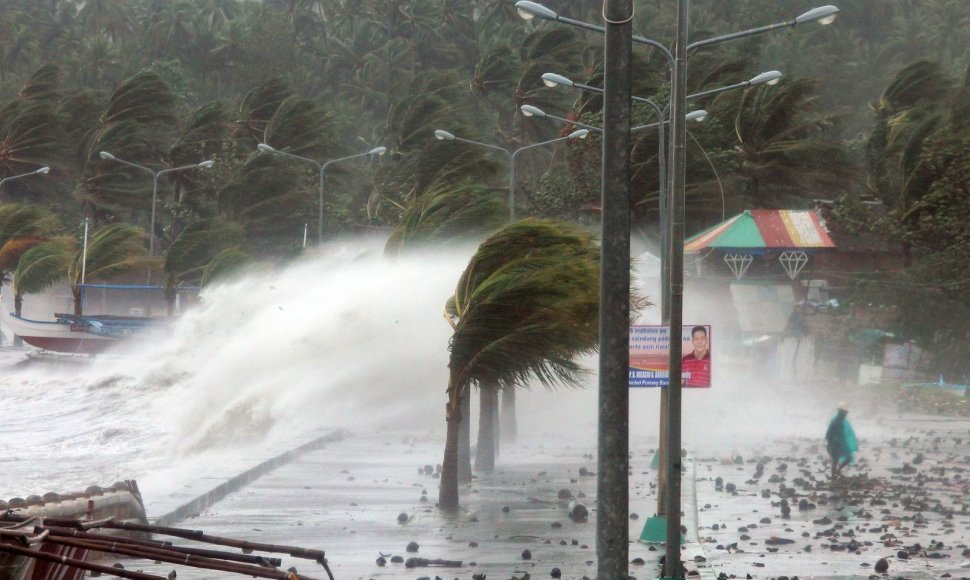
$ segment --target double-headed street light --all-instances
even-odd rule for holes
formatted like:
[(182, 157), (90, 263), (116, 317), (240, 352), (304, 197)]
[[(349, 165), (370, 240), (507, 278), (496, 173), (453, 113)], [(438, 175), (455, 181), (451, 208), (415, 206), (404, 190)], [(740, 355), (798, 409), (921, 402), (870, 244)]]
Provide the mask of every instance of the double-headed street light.
[(276, 149), (265, 143), (260, 143), (256, 146), (260, 152), (278, 155), (314, 164), (318, 169), (318, 243), (322, 243), (323, 237), (324, 201), (324, 182), (326, 169), (332, 164), (361, 157), (370, 156), (382, 156), (386, 153), (387, 148), (383, 146), (379, 146), (364, 152), (334, 159), (322, 163), (313, 159)]
[(516, 182), (515, 169), (515, 160), (521, 152), (542, 146), (553, 144), (575, 139), (585, 139), (590, 131), (602, 131), (598, 128), (578, 123), (573, 123), (584, 128), (575, 130), (565, 136), (524, 146), (513, 150), (509, 150), (498, 146), (458, 137), (448, 131), (440, 130), (435, 130), (434, 135), (438, 140), (453, 141), (480, 146), (503, 152), (507, 156), (509, 165), (509, 216), (510, 222), (515, 222), (515, 186)]
[[(764, 26), (701, 40), (687, 45), (688, 52), (705, 46), (761, 34), (784, 28), (793, 28), (800, 24), (815, 22), (824, 26), (832, 23), (837, 18), (839, 11), (838, 7), (831, 5), (824, 5), (807, 11), (792, 19)], [(567, 18), (560, 15), (553, 10), (539, 3), (528, 0), (519, 0), (515, 4), (519, 16), (526, 20), (537, 18), (554, 21), (592, 31), (603, 33), (606, 29), (605, 27)], [(666, 47), (654, 40), (633, 36), (632, 41), (639, 44), (646, 44), (660, 49), (668, 59), (669, 64), (673, 64), (673, 56)]]
[(31, 172), (15, 175), (1, 179), (0, 180), (0, 198), (2, 200), (3, 184), (9, 181), (23, 178), (35, 175), (44, 175), (50, 172), (50, 168), (47, 166), (43, 166)]
[[(660, 204), (661, 228), (662, 262), (665, 271), (667, 267), (666, 252), (666, 222), (663, 218), (666, 212), (668, 202), (667, 195), (667, 168), (666, 157), (665, 130), (660, 130), (658, 134), (658, 188)], [(781, 72), (774, 70), (761, 73), (746, 81), (693, 94), (686, 97), (687, 101), (733, 90), (743, 89), (762, 84), (771, 85), (776, 85), (782, 76)], [(603, 95), (605, 91), (601, 88), (576, 82), (562, 75), (549, 72), (541, 75), (542, 81), (547, 87), (552, 88), (560, 86), (576, 88), (588, 92)], [(666, 119), (666, 110), (651, 100), (643, 97), (631, 96), (632, 101), (649, 105), (653, 110), (659, 120)], [(664, 305), (670, 301), (665, 288), (661, 299)], [(691, 112), (685, 117), (690, 120)]]
[(633, 0), (603, 0), (603, 17), (608, 26), (599, 26), (561, 17), (555, 11), (529, 0), (520, 0), (514, 5), (526, 20), (537, 17), (604, 33), (604, 134), (603, 138), (600, 332), (599, 389), (599, 453), (597, 537), (598, 574), (602, 577), (625, 577), (628, 572), (628, 503), (629, 389), (624, 367), (628, 366), (629, 338), (630, 117), (631, 55), (633, 43), (654, 47), (667, 61), (671, 75), (670, 113), (671, 123), (669, 202), (664, 220), (668, 223), (666, 245), (661, 257), (666, 264), (663, 286), (670, 297), (663, 309), (664, 323), (669, 327), (670, 357), (669, 383), (661, 402), (664, 431), (660, 444), (670, 450), (663, 461), (668, 475), (667, 489), (660, 492), (667, 506), (665, 563), (663, 577), (682, 577), (683, 569), (680, 560), (681, 379), (681, 347), (683, 314), (683, 260), (686, 127), (685, 123), (687, 56), (690, 50), (813, 21), (828, 25), (838, 13), (838, 7), (824, 6), (801, 14), (796, 19), (687, 44), (688, 0), (678, 0), (674, 52), (659, 42), (632, 35)]
[[(165, 174), (195, 169), (211, 168), (215, 163), (211, 160), (206, 160), (199, 163), (170, 168), (159, 170), (155, 170), (149, 167), (121, 159), (106, 151), (101, 151), (99, 155), (101, 159), (113, 161), (145, 171), (152, 174), (153, 178), (153, 182), (149, 239), (149, 257), (154, 256), (155, 238), (155, 224), (157, 193), (159, 178)], [(149, 283), (150, 281), (151, 271), (149, 271)]]
[[(604, 129), (547, 113), (537, 107), (530, 105), (521, 105), (520, 110), (524, 116), (531, 117), (547, 118), (564, 124), (580, 126), (586, 130), (599, 133), (603, 133)], [(685, 115), (685, 121), (702, 121), (706, 118), (708, 114), (706, 110), (695, 110)], [(631, 128), (631, 132), (660, 127), (661, 124), (666, 125), (670, 124), (670, 121), (659, 122), (636, 126)]]

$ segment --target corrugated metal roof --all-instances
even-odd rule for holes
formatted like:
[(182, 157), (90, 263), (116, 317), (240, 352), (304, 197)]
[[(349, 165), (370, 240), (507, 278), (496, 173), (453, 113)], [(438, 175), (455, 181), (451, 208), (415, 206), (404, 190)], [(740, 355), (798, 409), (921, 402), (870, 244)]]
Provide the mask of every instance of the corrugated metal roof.
[(776, 251), (793, 250), (814, 251), (832, 249), (836, 247), (815, 211), (811, 210), (748, 210), (686, 240), (684, 248), (684, 253), (696, 253), (707, 250), (729, 251), (754, 254)]

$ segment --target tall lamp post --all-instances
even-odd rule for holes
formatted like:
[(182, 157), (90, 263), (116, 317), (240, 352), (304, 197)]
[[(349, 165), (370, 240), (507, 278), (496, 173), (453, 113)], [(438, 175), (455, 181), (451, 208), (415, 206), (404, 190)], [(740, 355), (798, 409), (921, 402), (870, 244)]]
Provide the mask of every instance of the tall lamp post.
[[(678, 0), (676, 38), (674, 54), (659, 42), (632, 35), (633, 6), (631, 0), (605, 0), (603, 15), (609, 26), (597, 26), (561, 17), (552, 10), (535, 2), (520, 0), (516, 4), (519, 14), (528, 20), (537, 17), (605, 33), (604, 99), (603, 202), (600, 324), (600, 473), (598, 481), (599, 516), (597, 522), (597, 548), (601, 577), (624, 577), (627, 573), (625, 559), (628, 553), (626, 542), (627, 523), (616, 518), (609, 519), (602, 516), (604, 510), (628, 512), (628, 412), (627, 377), (616, 368), (629, 353), (629, 321), (616, 314), (628, 315), (629, 289), (618, 288), (623, 277), (629, 281), (629, 187), (630, 55), (633, 42), (653, 46), (665, 57), (671, 69), (672, 90), (670, 108), (672, 123), (670, 201), (664, 219), (668, 222), (667, 247), (661, 258), (670, 264), (662, 285), (670, 290), (670, 304), (664, 307), (665, 322), (669, 325), (670, 353), (669, 385), (667, 394), (666, 436), (668, 485), (665, 496), (668, 513), (664, 577), (683, 577), (683, 568), (680, 561), (681, 377), (681, 341), (682, 337), (684, 212), (686, 128), (685, 124), (687, 55), (688, 50), (813, 21), (828, 25), (839, 12), (836, 6), (825, 6), (809, 11), (792, 20), (708, 39), (691, 45), (687, 44), (688, 0)], [(624, 558), (623, 567), (613, 566), (620, 556)], [(613, 478), (623, 480), (624, 486), (615, 485)], [(614, 259), (608, 259), (607, 250), (614, 252)], [(611, 458), (617, 465), (604, 465)], [(613, 529), (602, 529), (604, 524), (613, 525)], [(607, 553), (613, 547), (619, 554)]]
[[(153, 175), (153, 181), (149, 241), (149, 257), (154, 256), (155, 238), (155, 223), (157, 194), (159, 179), (162, 175), (177, 172), (200, 168), (211, 168), (215, 163), (211, 160), (206, 160), (199, 163), (170, 168), (159, 170), (155, 170), (149, 167), (121, 159), (106, 151), (100, 151), (99, 156), (103, 159), (113, 161), (126, 165), (137, 168)], [(150, 283), (151, 272), (149, 270), (149, 281)]]
[(314, 164), (318, 169), (318, 244), (322, 243), (323, 237), (324, 199), (324, 181), (327, 168), (332, 164), (348, 160), (371, 155), (383, 156), (386, 152), (386, 147), (382, 146), (376, 147), (364, 152), (330, 160), (321, 163), (313, 159), (276, 149), (265, 143), (261, 143), (256, 146), (260, 152), (274, 154)]
[(8, 181), (24, 178), (35, 175), (44, 175), (49, 173), (50, 169), (48, 166), (43, 166), (31, 172), (15, 175), (1, 179), (0, 180), (0, 200), (2, 200), (3, 185)]
[[(31, 172), (16, 175), (1, 179), (0, 180), (0, 201), (2, 201), (3, 185), (8, 181), (19, 179), (35, 175), (43, 175), (49, 173), (50, 169), (48, 166), (43, 166)], [(0, 333), (0, 344), (2, 344), (2, 333)], [(15, 344), (17, 344), (19, 337), (15, 337)]]
[(509, 171), (509, 218), (510, 222), (515, 222), (515, 160), (521, 152), (542, 146), (558, 143), (574, 139), (584, 139), (591, 130), (600, 131), (596, 127), (586, 126), (588, 127), (576, 130), (565, 136), (521, 147), (514, 150), (508, 150), (498, 146), (458, 137), (447, 131), (435, 129), (434, 134), (437, 139), (476, 145), (503, 152), (508, 157)]

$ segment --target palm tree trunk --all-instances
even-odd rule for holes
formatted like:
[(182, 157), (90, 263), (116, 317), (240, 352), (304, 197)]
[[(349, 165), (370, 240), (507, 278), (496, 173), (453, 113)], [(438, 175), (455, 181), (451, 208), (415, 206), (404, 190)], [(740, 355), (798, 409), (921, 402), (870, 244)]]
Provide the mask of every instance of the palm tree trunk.
[(501, 414), (499, 410), (498, 401), (498, 390), (495, 390), (492, 401), (494, 410), (492, 417), (492, 428), (494, 447), (494, 454), (496, 458), (501, 457), (501, 433), (500, 418)]
[(458, 454), (460, 425), (462, 421), (458, 407), (459, 401), (450, 401), (446, 406), (447, 434), (439, 490), (439, 507), (444, 510), (457, 511), (459, 504), (458, 481)]
[(475, 471), (489, 473), (494, 471), (495, 464), (494, 427), (494, 418), (498, 400), (497, 387), (480, 387), (480, 415), (475, 463)]
[[(20, 292), (16, 292), (14, 296), (15, 313), (19, 318), (22, 314), (23, 296)], [(22, 338), (18, 335), (14, 334), (13, 337), (13, 346), (18, 347), (23, 346)]]
[(501, 427), (501, 435), (502, 439), (513, 444), (517, 441), (517, 427), (515, 407), (515, 387), (506, 387), (502, 392)]
[(460, 404), (461, 413), (460, 413), (458, 457), (458, 480), (463, 483), (471, 482), (472, 478), (470, 443), (470, 420), (471, 410), (469, 393), (466, 393), (461, 397)]

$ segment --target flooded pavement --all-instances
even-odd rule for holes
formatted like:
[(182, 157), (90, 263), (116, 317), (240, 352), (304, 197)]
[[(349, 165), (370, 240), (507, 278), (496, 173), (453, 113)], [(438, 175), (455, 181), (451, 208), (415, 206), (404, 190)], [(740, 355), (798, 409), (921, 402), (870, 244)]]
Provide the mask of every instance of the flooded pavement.
[(737, 450), (732, 457), (698, 457), (697, 476), (699, 532), (704, 548), (717, 571), (729, 577), (782, 578), (854, 578), (875, 576), (894, 578), (970, 578), (970, 455), (966, 452), (970, 435), (970, 419), (952, 419), (924, 416), (898, 416), (881, 419), (880, 436), (863, 438), (858, 463), (846, 469), (840, 482), (830, 482), (825, 445), (818, 439), (784, 438)]
[[(374, 435), (354, 434), (298, 458), (178, 525), (218, 535), (325, 550), (335, 578), (470, 578), (482, 574), (492, 578), (595, 578), (595, 449), (569, 445), (521, 446), (506, 449), (494, 474), (480, 476), (462, 491), (462, 512), (453, 517), (435, 508), (441, 447), (438, 437), (386, 432)], [(860, 459), (835, 486), (829, 480), (824, 448), (818, 439), (783, 437), (724, 456), (698, 456), (688, 463), (696, 470), (697, 522), (692, 519), (691, 485), (685, 485), (684, 523), (696, 527), (700, 543), (685, 545), (683, 553), (689, 577), (788, 578), (970, 578), (970, 460), (964, 450), (970, 421), (915, 416), (884, 420), (885, 438), (863, 437)], [(650, 467), (654, 446), (645, 440), (631, 446), (630, 573), (634, 578), (656, 578), (663, 548), (635, 541), (656, 506), (655, 472)], [(312, 577), (327, 577), (316, 563), (284, 558), (284, 565)], [(569, 518), (575, 502), (589, 508), (587, 521)], [(220, 573), (178, 570), (181, 577), (220, 578)], [(166, 575), (172, 566), (136, 565), (137, 569)]]
[[(527, 574), (534, 578), (578, 578), (595, 576), (595, 514), (596, 462), (591, 449), (566, 446), (518, 446), (504, 449), (494, 474), (479, 475), (471, 485), (461, 487), (462, 511), (453, 517), (436, 509), (438, 481), (436, 470), (442, 455), (441, 438), (400, 433), (353, 434), (282, 467), (197, 515), (177, 524), (181, 527), (205, 530), (208, 534), (325, 550), (335, 578), (470, 578), (478, 574), (500, 579)], [(636, 543), (630, 546), (631, 572), (639, 578), (654, 578), (662, 549)], [(294, 565), (301, 574), (325, 579), (325, 571), (314, 563), (284, 557), (283, 569)], [(131, 562), (125, 567), (166, 575), (173, 566)], [(227, 575), (179, 568), (179, 578), (219, 578)], [(630, 536), (639, 537), (643, 518), (630, 518)], [(581, 512), (575, 505), (589, 506), (589, 518), (574, 518), (569, 515)], [(460, 565), (433, 565), (445, 560)]]

